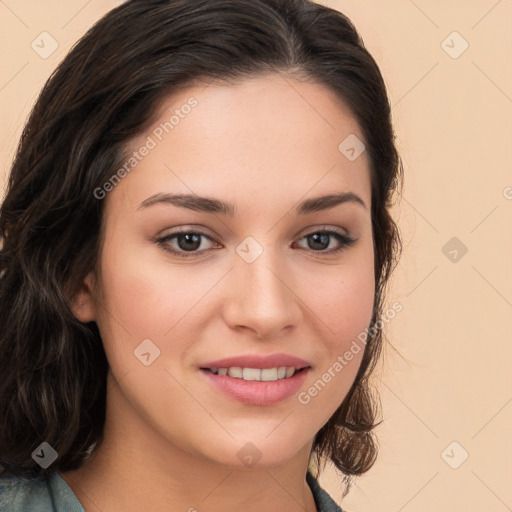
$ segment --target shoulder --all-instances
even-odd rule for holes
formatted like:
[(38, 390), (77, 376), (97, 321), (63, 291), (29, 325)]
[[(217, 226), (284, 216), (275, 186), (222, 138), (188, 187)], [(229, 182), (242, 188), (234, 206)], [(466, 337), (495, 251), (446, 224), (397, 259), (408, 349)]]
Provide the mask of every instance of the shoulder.
[(51, 499), (46, 482), (43, 477), (27, 477), (9, 476), (0, 478), (0, 512), (12, 512), (23, 511), (30, 512), (34, 511), (41, 512), (53, 512)]
[(316, 503), (319, 512), (344, 512), (334, 501), (330, 496), (325, 490), (321, 488), (318, 482), (308, 470), (306, 477), (307, 482), (310, 487)]
[(63, 479), (56, 473), (51, 473), (46, 479), (42, 476), (36, 477), (28, 477), (12, 476), (0, 478), (0, 512), (83, 512), (85, 511)]

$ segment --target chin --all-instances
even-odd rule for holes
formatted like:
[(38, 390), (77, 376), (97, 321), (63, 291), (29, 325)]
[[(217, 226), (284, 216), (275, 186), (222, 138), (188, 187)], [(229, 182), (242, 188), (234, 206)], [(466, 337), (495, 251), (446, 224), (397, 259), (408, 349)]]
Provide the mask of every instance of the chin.
[(207, 455), (217, 463), (239, 469), (260, 469), (277, 467), (286, 463), (296, 456), (300, 450), (305, 448), (305, 442), (302, 436), (292, 437), (288, 434), (274, 432), (269, 435), (266, 430), (263, 432), (255, 432), (253, 436), (245, 435), (223, 445), (214, 443), (208, 446), (213, 451)]

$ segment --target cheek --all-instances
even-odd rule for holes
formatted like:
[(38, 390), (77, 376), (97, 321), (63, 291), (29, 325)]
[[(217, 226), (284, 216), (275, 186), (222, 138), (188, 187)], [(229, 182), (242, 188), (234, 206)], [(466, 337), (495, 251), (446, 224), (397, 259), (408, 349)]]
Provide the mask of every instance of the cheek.
[[(165, 258), (151, 251), (142, 250), (135, 244), (131, 249), (117, 245), (113, 236), (110, 246), (105, 248), (102, 257), (102, 290), (104, 290), (99, 311), (98, 322), (106, 353), (111, 366), (116, 374), (124, 373), (140, 366), (139, 360), (135, 359), (134, 352), (144, 340), (149, 339), (158, 347), (164, 357), (154, 363), (159, 364), (165, 359), (178, 367), (186, 356), (197, 331), (201, 329), (203, 317), (207, 316), (205, 312), (206, 302), (205, 297), (223, 275), (225, 269), (205, 267), (201, 270), (192, 271), (190, 265), (171, 265), (165, 262)], [(126, 254), (122, 259), (117, 254)]]
[(354, 339), (369, 326), (373, 311), (375, 291), (375, 283), (373, 259), (366, 254), (361, 252), (346, 259), (346, 264), (341, 265), (334, 270), (328, 267), (315, 271), (314, 286), (303, 287), (302, 296), (308, 297), (307, 304), (316, 315), (319, 320), (319, 326), (326, 335), (325, 341), (329, 346), (331, 350), (342, 350)]
[(115, 250), (104, 254), (102, 271), (103, 277), (102, 288), (106, 290), (104, 301), (115, 320), (136, 336), (161, 336), (173, 326), (183, 313), (186, 305), (190, 303), (189, 297), (198, 297), (200, 293), (204, 294), (204, 290), (185, 267), (181, 268), (177, 267), (172, 268), (147, 258), (143, 251), (138, 251), (136, 247), (121, 262), (110, 256)]
[(304, 424), (311, 431), (318, 431), (329, 419), (343, 402), (353, 384), (361, 363), (366, 345), (357, 338), (368, 328), (372, 317), (375, 287), (372, 265), (371, 270), (361, 267), (357, 272), (353, 269), (337, 281), (325, 281), (322, 287), (318, 286), (313, 297), (315, 312), (321, 320), (318, 326), (324, 334), (319, 352), (321, 362), (296, 397), (303, 414)]
[[(101, 305), (98, 316), (98, 324), (107, 357), (114, 373), (118, 378), (140, 364), (135, 357), (134, 350), (145, 340), (149, 339), (160, 349), (159, 338), (161, 331), (170, 329), (173, 319), (168, 313), (163, 315), (159, 308), (163, 308), (162, 294), (173, 288), (149, 271), (152, 266), (137, 256), (137, 252), (123, 248), (122, 252), (117, 249), (113, 239), (111, 244), (103, 249), (102, 260)], [(125, 258), (119, 258), (118, 254), (125, 254)]]
[(362, 268), (355, 269), (341, 278), (339, 283), (335, 283), (331, 284), (330, 296), (330, 302), (328, 308), (331, 322), (334, 326), (334, 330), (338, 335), (340, 340), (346, 341), (348, 338), (353, 339), (369, 325), (373, 311), (375, 288), (375, 283), (372, 265), (372, 269)]
[(366, 345), (361, 341), (361, 334), (366, 332), (372, 319), (375, 291), (375, 284), (373, 254), (371, 247), (365, 245), (361, 250), (352, 254), (336, 271), (327, 268), (315, 274), (315, 286), (310, 288), (308, 305), (319, 320), (314, 331), (323, 333), (322, 342), (318, 349), (320, 364), (305, 386), (303, 393), (298, 396), (298, 401), (310, 411), (310, 417), (315, 423), (316, 427), (320, 428), (340, 405), (351, 387), (359, 369)]

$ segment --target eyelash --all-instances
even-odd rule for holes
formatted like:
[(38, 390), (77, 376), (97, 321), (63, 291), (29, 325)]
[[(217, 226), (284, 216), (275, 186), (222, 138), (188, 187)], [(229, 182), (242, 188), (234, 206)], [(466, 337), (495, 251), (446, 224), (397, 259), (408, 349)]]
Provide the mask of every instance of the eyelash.
[[(156, 239), (156, 241), (165, 251), (177, 256), (185, 258), (194, 257), (208, 250), (184, 252), (169, 248), (168, 242), (180, 235), (197, 235), (202, 236), (215, 243), (218, 244), (220, 243), (207, 234), (199, 230), (188, 230), (182, 229)], [(313, 231), (301, 237), (299, 240), (301, 240), (315, 234), (323, 234), (333, 236), (341, 245), (337, 249), (314, 251), (316, 250), (306, 249), (319, 254), (333, 254), (338, 253), (347, 248), (352, 246), (356, 241), (356, 239), (333, 230), (322, 229), (317, 231)]]

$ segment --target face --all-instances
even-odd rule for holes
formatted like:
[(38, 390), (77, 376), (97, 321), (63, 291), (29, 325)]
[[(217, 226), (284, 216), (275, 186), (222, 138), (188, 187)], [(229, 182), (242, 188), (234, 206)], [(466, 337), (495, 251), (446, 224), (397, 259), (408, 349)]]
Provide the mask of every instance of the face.
[[(242, 466), (248, 454), (266, 466), (279, 465), (304, 449), (343, 401), (360, 366), (364, 346), (354, 349), (354, 340), (370, 323), (375, 292), (369, 163), (365, 151), (356, 159), (346, 157), (337, 146), (349, 136), (364, 139), (357, 123), (337, 97), (323, 85), (270, 75), (233, 84), (191, 87), (166, 99), (153, 126), (128, 144), (129, 153), (138, 152), (115, 186), (107, 184), (101, 250), (97, 268), (85, 281), (76, 314), (83, 321), (97, 321), (115, 384), (107, 397), (117, 414), (106, 421), (137, 424), (137, 428), (185, 451), (219, 464)], [(330, 195), (340, 196), (336, 201), (315, 199)]]

